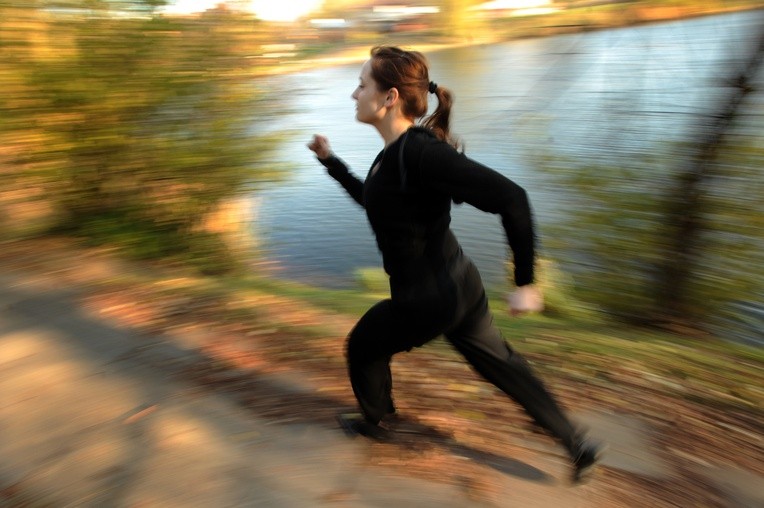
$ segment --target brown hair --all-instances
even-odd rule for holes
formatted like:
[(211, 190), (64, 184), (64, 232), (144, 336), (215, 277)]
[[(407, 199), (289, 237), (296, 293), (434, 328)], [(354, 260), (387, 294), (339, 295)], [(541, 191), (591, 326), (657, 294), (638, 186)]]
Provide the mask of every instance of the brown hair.
[[(424, 117), (428, 108), (428, 95), (430, 87), (430, 82), (427, 59), (418, 51), (408, 51), (392, 46), (377, 46), (371, 49), (371, 75), (381, 92), (396, 87), (403, 104), (402, 109), (403, 114), (413, 119), (418, 119)], [(422, 125), (430, 129), (442, 140), (453, 143), (449, 130), (451, 108), (453, 101), (453, 96), (449, 90), (437, 85), (434, 92), (438, 100), (438, 104), (436, 110), (422, 121)]]

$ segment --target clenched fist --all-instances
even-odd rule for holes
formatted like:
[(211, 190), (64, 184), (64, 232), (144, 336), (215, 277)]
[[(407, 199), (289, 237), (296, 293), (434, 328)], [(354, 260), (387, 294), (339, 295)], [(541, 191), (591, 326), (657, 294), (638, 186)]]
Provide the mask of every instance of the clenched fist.
[(543, 310), (544, 306), (542, 293), (538, 288), (532, 285), (518, 287), (508, 298), (508, 304), (511, 315), (516, 316), (524, 314), (528, 312), (539, 312)]
[(313, 151), (319, 159), (325, 159), (329, 157), (332, 153), (329, 145), (328, 139), (324, 136), (318, 135), (314, 135), (312, 141), (307, 145), (309, 149)]

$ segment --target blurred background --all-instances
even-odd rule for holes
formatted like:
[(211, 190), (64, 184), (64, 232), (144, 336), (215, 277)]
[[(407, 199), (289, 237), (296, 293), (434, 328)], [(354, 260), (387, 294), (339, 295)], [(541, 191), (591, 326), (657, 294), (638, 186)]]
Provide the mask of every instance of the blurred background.
[[(394, 44), (423, 51), (431, 63), (431, 79), (452, 90), (456, 98), (453, 128), (465, 144), (467, 155), (505, 174), (529, 190), (540, 231), (543, 282), (548, 288), (550, 314), (586, 309), (624, 322), (665, 327), (758, 345), (764, 344), (764, 136), (763, 53), (764, 13), (756, 0), (683, 1), (425, 0), (398, 2), (363, 0), (206, 1), (34, 0), (0, 2), (0, 234), (10, 242), (55, 235), (113, 249), (124, 257), (185, 265), (209, 276), (253, 271), (322, 288), (349, 288), (379, 280), (380, 260), (364, 214), (325, 173), (305, 146), (315, 132), (327, 135), (336, 153), (362, 177), (382, 144), (373, 129), (354, 122), (351, 94), (371, 45)], [(454, 229), (493, 292), (507, 288), (507, 252), (499, 220), (465, 206), (454, 207)]]

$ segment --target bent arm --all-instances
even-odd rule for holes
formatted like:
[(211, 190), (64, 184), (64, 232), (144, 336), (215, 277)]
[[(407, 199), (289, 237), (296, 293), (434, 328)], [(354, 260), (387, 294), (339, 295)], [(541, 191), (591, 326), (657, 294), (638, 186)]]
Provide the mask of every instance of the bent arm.
[(421, 183), (425, 186), (447, 195), (457, 202), (463, 201), (485, 212), (500, 215), (508, 243), (513, 255), (515, 284), (519, 287), (533, 283), (534, 277), (535, 245), (536, 241), (532, 213), (527, 193), (522, 187), (495, 171), (468, 158), (445, 143), (437, 143), (425, 148), (422, 152), (419, 166), (421, 173)]
[(360, 206), (364, 207), (363, 198), (363, 182), (350, 172), (346, 164), (340, 159), (332, 154), (328, 157), (323, 159), (317, 158), (327, 169), (330, 176), (339, 182), (348, 193)]

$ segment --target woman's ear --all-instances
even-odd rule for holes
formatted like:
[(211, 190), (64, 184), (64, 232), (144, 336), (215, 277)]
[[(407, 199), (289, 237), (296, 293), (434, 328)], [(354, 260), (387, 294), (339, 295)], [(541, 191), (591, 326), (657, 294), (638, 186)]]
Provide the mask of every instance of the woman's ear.
[(399, 93), (397, 89), (398, 88), (392, 87), (394, 88), (389, 89), (387, 93), (386, 101), (385, 102), (385, 106), (390, 107), (392, 107), (397, 101), (399, 97)]

